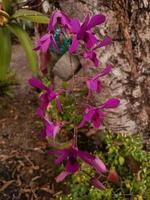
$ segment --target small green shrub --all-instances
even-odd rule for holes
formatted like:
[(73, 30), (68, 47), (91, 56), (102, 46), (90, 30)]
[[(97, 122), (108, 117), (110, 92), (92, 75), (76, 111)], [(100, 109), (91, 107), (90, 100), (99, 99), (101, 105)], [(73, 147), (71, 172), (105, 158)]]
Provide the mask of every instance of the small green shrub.
[(131, 199), (136, 200), (150, 200), (150, 157), (149, 153), (143, 150), (142, 140), (139, 135), (132, 136), (128, 136), (120, 134), (115, 134), (107, 133), (105, 134), (100, 134), (100, 144), (96, 153), (106, 163), (108, 168), (116, 171), (120, 178), (118, 182), (114, 183), (109, 181), (108, 180), (104, 182), (106, 189), (103, 191), (98, 190), (89, 184), (90, 177), (86, 174), (94, 175), (94, 171), (91, 168), (84, 164), (82, 167), (86, 173), (80, 172), (73, 175), (68, 184), (68, 188), (70, 188), (69, 194), (64, 195), (57, 197), (57, 200), (118, 200)]

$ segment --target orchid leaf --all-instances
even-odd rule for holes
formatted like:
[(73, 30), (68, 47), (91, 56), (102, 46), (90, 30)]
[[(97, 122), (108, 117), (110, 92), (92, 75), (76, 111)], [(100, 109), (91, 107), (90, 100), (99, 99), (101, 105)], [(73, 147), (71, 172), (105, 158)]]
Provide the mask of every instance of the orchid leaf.
[(0, 80), (4, 80), (8, 71), (10, 65), (11, 55), (11, 38), (9, 30), (8, 31), (6, 27), (0, 27), (0, 42), (1, 40), (0, 47)]
[(16, 35), (16, 36), (19, 40), (21, 44), (24, 49), (30, 65), (31, 69), (34, 74), (37, 74), (37, 58), (35, 52), (33, 50), (33, 45), (31, 40), (28, 34), (18, 25), (14, 23), (12, 24), (7, 25), (8, 28), (12, 33)]
[(20, 10), (17, 10), (11, 18), (13, 19), (17, 19), (18, 18), (24, 20), (33, 22), (38, 23), (48, 24), (49, 20), (49, 18), (41, 13), (33, 10), (22, 9), (18, 9)]

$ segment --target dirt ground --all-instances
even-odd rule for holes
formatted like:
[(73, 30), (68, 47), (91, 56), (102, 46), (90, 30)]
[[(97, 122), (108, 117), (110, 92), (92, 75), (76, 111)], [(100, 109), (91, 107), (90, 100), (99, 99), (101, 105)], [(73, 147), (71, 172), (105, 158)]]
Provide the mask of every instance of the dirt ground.
[(62, 192), (60, 187), (56, 184), (54, 179), (56, 171), (56, 169), (54, 173), (53, 159), (47, 154), (48, 147), (46, 141), (39, 140), (39, 135), (41, 128), (41, 124), (35, 114), (35, 110), (38, 104), (37, 94), (28, 84), (28, 80), (31, 76), (31, 72), (27, 67), (27, 62), (23, 51), (20, 46), (17, 45), (13, 47), (13, 55), (11, 64), (13, 69), (16, 73), (19, 84), (15, 86), (12, 86), (13, 95), (10, 97), (0, 97), (0, 200), (51, 200), (56, 199), (57, 193)]

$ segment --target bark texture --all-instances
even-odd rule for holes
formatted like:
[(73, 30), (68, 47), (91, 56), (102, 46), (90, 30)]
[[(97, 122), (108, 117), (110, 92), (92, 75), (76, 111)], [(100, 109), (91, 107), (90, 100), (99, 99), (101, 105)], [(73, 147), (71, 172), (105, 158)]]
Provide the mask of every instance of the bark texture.
[[(111, 37), (113, 41), (112, 45), (104, 50), (99, 50), (99, 54), (102, 68), (107, 63), (112, 63), (114, 67), (112, 73), (108, 78), (104, 80), (106, 86), (105, 90), (98, 98), (99, 101), (111, 97), (119, 97), (121, 100), (121, 104), (119, 108), (114, 111), (108, 112), (105, 124), (110, 130), (117, 132), (123, 132), (133, 134), (138, 132), (143, 133), (145, 139), (150, 137), (150, 4), (149, 0), (118, 0), (114, 1), (98, 0), (68, 0), (64, 1), (60, 1), (61, 9), (71, 16), (76, 17), (78, 16), (81, 20), (87, 14), (95, 14), (101, 12), (107, 16), (107, 23), (96, 28), (97, 34), (101, 37), (107, 34)], [(147, 140), (147, 146), (149, 141)]]

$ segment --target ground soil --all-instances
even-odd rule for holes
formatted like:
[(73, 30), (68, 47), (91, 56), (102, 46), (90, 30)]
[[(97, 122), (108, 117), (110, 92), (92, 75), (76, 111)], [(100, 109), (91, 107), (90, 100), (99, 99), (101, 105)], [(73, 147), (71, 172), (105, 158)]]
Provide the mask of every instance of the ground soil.
[(23, 51), (19, 45), (15, 45), (13, 48), (13, 53), (11, 65), (13, 70), (16, 72), (16, 77), (19, 84), (11, 88), (12, 95), (8, 96), (0, 97), (0, 200), (49, 200), (56, 199), (57, 193), (62, 192), (60, 187), (55, 182), (54, 178), (56, 174), (56, 170), (54, 171), (53, 159), (47, 154), (48, 146), (46, 141), (39, 140), (39, 135), (41, 128), (41, 123), (37, 117), (36, 118), (35, 110), (38, 104), (38, 96), (37, 92), (30, 87), (27, 80), (31, 77), (31, 73), (27, 65), (28, 65)]

